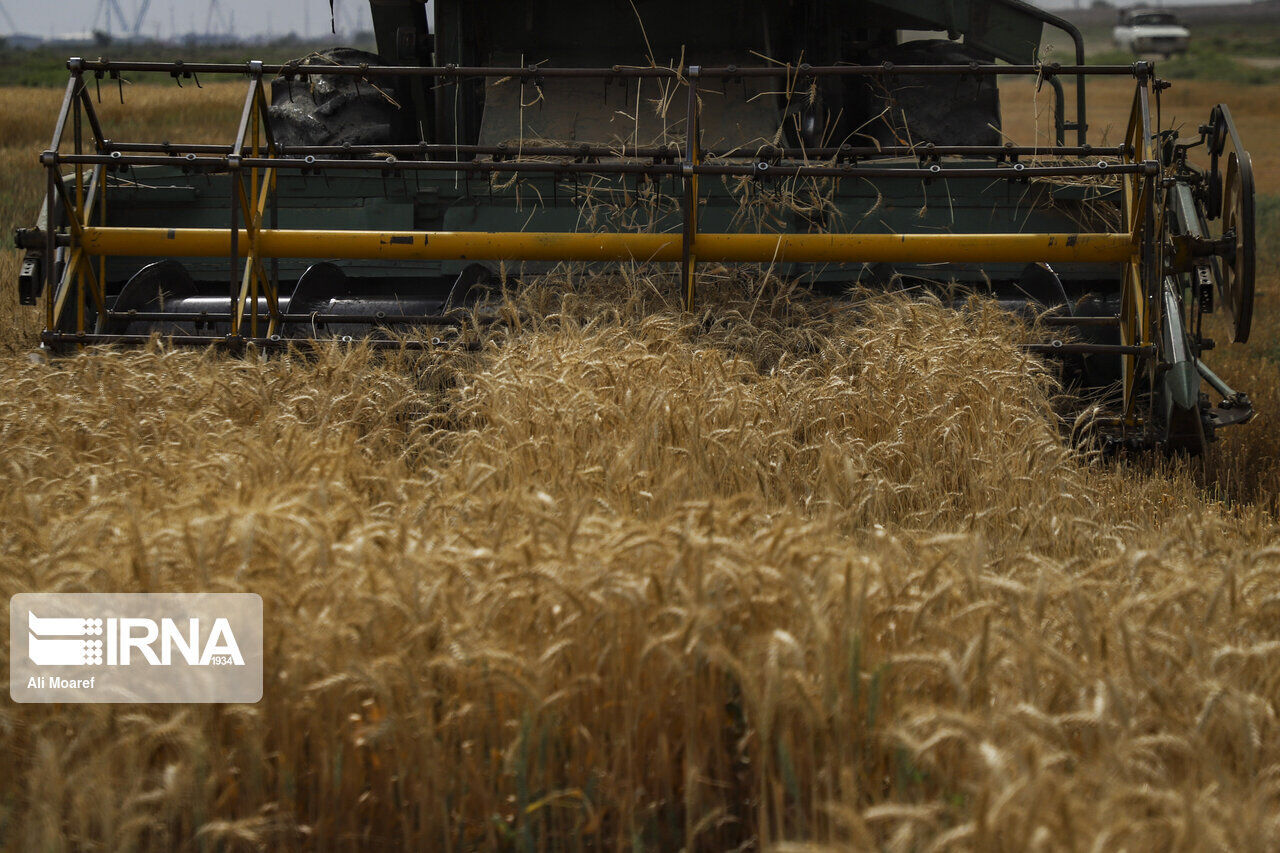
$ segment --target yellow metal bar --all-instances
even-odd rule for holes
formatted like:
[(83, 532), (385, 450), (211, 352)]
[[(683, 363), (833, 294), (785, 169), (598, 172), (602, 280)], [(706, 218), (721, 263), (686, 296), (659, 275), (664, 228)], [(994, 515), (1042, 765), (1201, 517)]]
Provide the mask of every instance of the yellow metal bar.
[[(1132, 164), (1142, 163), (1154, 159), (1151, 144), (1150, 100), (1147, 81), (1141, 81), (1136, 87), (1124, 141), (1132, 153), (1122, 158), (1124, 162)], [(1151, 190), (1153, 179), (1139, 174), (1130, 174), (1124, 178), (1125, 226), (1138, 240), (1143, 224), (1143, 211), (1147, 195)]]
[[(82, 265), (88, 284), (88, 293), (92, 300), (99, 317), (103, 316), (107, 310), (103, 288), (101, 281), (96, 274), (91, 260), (86, 258)], [(82, 250), (78, 253), (84, 255)]]
[[(256, 85), (254, 85), (254, 92), (253, 107), (251, 117), (251, 156), (256, 159), (260, 156), (259, 146), (260, 120), (257, 98)], [(250, 170), (251, 180), (250, 199), (256, 199), (258, 195), (259, 177), (259, 169), (255, 167)]]
[[(1147, 344), (1144, 333), (1146, 327), (1145, 306), (1142, 295), (1142, 284), (1139, 265), (1135, 262), (1126, 266), (1123, 276), (1120, 312), (1120, 344), (1127, 346)], [(1132, 355), (1123, 355), (1122, 360), (1122, 385), (1124, 418), (1127, 426), (1136, 426), (1133, 411), (1138, 383), (1138, 358)]]
[(240, 180), (241, 182), (237, 188), (236, 193), (240, 214), (246, 224), (250, 225), (250, 232), (252, 229), (251, 224), (253, 220), (253, 209), (251, 201), (244, 188), (242, 180), (239, 174), (233, 174), (232, 180)]
[[(98, 182), (98, 189), (97, 206), (100, 224), (104, 226), (108, 225), (107, 210), (107, 194), (109, 182), (104, 171)], [(100, 297), (104, 297), (104, 284), (107, 280), (107, 257), (100, 257), (98, 272), (96, 279), (96, 284)], [(101, 299), (102, 311), (106, 313), (105, 300)], [(90, 223), (92, 211), (85, 218), (86, 224)]]
[(249, 294), (253, 277), (253, 266), (251, 260), (246, 266), (243, 274), (234, 312), (231, 317), (232, 334), (239, 334), (243, 323), (245, 306), (249, 298)]
[[(251, 216), (247, 224), (251, 230), (250, 239), (250, 256), (246, 264), (246, 279), (253, 284), (250, 294), (251, 304), (251, 321), (250, 325), (251, 335), (256, 338), (258, 334), (258, 305), (259, 283), (257, 273), (257, 238), (261, 223), (259, 216)], [(253, 103), (251, 123), (251, 153), (254, 158), (259, 157), (260, 114), (257, 94), (257, 83), (250, 83), (253, 94)], [(248, 201), (253, 202), (257, 200), (260, 176), (260, 170), (255, 167), (250, 170), (251, 189)]]
[[(73, 232), (81, 231), (80, 215), (85, 209), (84, 166), (78, 163), (74, 166), (75, 183), (74, 206), (65, 212)], [(91, 264), (91, 260), (77, 264), (74, 280), (76, 289), (76, 331), (83, 334), (86, 330), (86, 279), (84, 267)], [(74, 107), (74, 151), (77, 155), (82, 153), (82, 103), (77, 97)], [(89, 216), (85, 215), (85, 221), (89, 221)], [(84, 85), (82, 81), (81, 92)]]
[[(258, 114), (262, 116), (268, 115), (268, 106), (269, 100), (265, 82), (260, 76), (257, 81), (256, 101)], [(269, 118), (263, 124), (266, 151), (269, 157), (276, 157), (278, 152), (271, 132)]]
[[(253, 222), (250, 202), (246, 196), (244, 185), (240, 175), (234, 174), (232, 179), (235, 183), (238, 202), (245, 214), (248, 231), (245, 239), (249, 244), (249, 252), (235, 306), (231, 316), (231, 332), (234, 336), (240, 333), (246, 301), (248, 299), (254, 272), (253, 262), (256, 251), (256, 239), (258, 232)], [(253, 306), (256, 310), (256, 298)], [(230, 252), (229, 244), (226, 252)]]
[[(269, 319), (268, 324), (268, 334), (275, 334), (279, 316), (278, 294), (273, 282), (262, 267), (259, 252), (259, 235), (270, 197), (276, 186), (276, 170), (272, 168), (264, 171), (261, 189), (253, 222), (255, 231), (252, 241), (250, 262), (254, 265), (259, 280), (267, 295)], [(254, 287), (254, 334), (256, 337), (257, 311), (257, 285)]]
[(87, 330), (85, 324), (86, 316), (86, 289), (84, 269), (85, 263), (77, 263), (75, 280), (76, 284), (76, 333), (83, 333)]
[[(61, 282), (54, 279), (52, 267), (47, 262), (51, 253), (56, 219), (55, 212), (55, 201), (57, 182), (60, 178), (52, 165), (46, 171), (46, 196), (44, 202), (44, 212), (46, 224), (45, 245), (45, 256), (46, 264), (39, 272), (44, 279), (45, 320), (45, 329), (54, 330), (59, 317), (56, 308)], [(75, 84), (74, 78), (69, 84), (67, 98), (71, 98), (71, 89)]]
[(82, 249), (76, 248), (70, 252), (63, 276), (57, 286), (56, 297), (50, 296), (54, 319), (49, 323), (49, 328), (55, 328), (60, 321), (68, 298), (74, 289), (76, 295), (78, 331), (85, 331), (84, 323), (85, 319), (84, 313), (86, 293), (91, 298), (100, 317), (107, 311), (101, 285), (93, 269), (92, 263)]
[(66, 302), (73, 288), (73, 283), (77, 274), (78, 266), (85, 254), (82, 250), (72, 250), (70, 254), (62, 276), (57, 285), (55, 294), (49, 294), (49, 298), (52, 305), (52, 318), (48, 323), (48, 328), (53, 329), (58, 327), (61, 323), (63, 314), (66, 309)]
[[(1145, 276), (1141, 247), (1149, 232), (1159, 234), (1163, 223), (1149, 221), (1147, 215), (1157, 178), (1138, 174), (1129, 174), (1123, 180), (1122, 227), (1131, 234), (1135, 253), (1123, 272), (1120, 315), (1121, 319), (1121, 344), (1132, 346), (1151, 346), (1155, 332), (1154, 315), (1148, 310), (1146, 289), (1149, 279)], [(1150, 92), (1149, 81), (1143, 79), (1136, 86), (1124, 139), (1128, 151), (1121, 160), (1127, 163), (1141, 163), (1153, 160)], [(1153, 376), (1154, 362), (1126, 354), (1122, 359), (1123, 420), (1126, 428), (1140, 427), (1141, 417), (1136, 410), (1141, 382), (1141, 369)], [(1144, 259), (1146, 264), (1159, 266), (1159, 246), (1155, 245), (1157, 257)]]
[[(1131, 234), (1115, 233), (986, 234), (699, 234), (692, 249), (700, 261), (737, 262), (883, 263), (930, 263), (1129, 262), (1135, 250)], [(643, 261), (679, 262), (683, 257), (683, 237), (679, 234), (488, 232), (395, 232), (263, 229), (258, 232), (258, 258), (409, 260)], [(149, 257), (219, 257), (230, 253), (231, 237), (228, 229), (107, 228), (85, 227), (80, 246), (89, 255)], [(246, 247), (249, 235), (241, 229), (239, 238)]]
[[(261, 176), (256, 168), (252, 173), (253, 186), (252, 197), (247, 196), (242, 182), (237, 182), (237, 196), (247, 224), (247, 230), (242, 232), (249, 248), (236, 307), (232, 314), (232, 334), (239, 334), (243, 322), (246, 299), (250, 307), (250, 331), (255, 338), (258, 334), (258, 298), (260, 285), (267, 290), (269, 313), (269, 333), (274, 334), (279, 316), (278, 295), (260, 263), (260, 240), (261, 226), (270, 196), (275, 187), (275, 169), (266, 169)], [(258, 142), (256, 135), (259, 127), (256, 108), (254, 114), (254, 152), (256, 157)]]
[(686, 165), (685, 176), (683, 251), (681, 260), (685, 311), (693, 311), (695, 304), (698, 255), (699, 222), (698, 207), (700, 199), (698, 174), (690, 167), (701, 164), (700, 131), (700, 101), (698, 97), (698, 87), (700, 76), (700, 67), (690, 67), (688, 86), (688, 104), (686, 122)]
[(258, 306), (259, 292), (259, 284), (260, 280), (257, 274), (257, 265), (256, 259), (249, 262), (252, 268), (253, 273), (252, 278), (252, 289), (250, 294), (251, 304), (251, 335), (256, 338), (258, 336), (259, 316)]

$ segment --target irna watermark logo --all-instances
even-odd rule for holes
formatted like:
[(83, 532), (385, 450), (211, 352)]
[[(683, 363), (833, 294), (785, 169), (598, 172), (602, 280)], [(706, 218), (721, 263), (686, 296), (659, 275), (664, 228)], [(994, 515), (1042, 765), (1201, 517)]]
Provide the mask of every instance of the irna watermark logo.
[(262, 601), (254, 594), (19, 594), (10, 600), (10, 683), (12, 699), (19, 702), (148, 702), (235, 703), (259, 701), (262, 690)]

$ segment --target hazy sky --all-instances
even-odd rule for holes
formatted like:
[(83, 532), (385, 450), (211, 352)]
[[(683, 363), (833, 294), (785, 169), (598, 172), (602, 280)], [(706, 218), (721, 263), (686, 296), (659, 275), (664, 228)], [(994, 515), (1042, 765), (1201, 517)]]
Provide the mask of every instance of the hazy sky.
[[(217, 23), (219, 16), (223, 22), (234, 20), (235, 30), (245, 35), (265, 32), (311, 34), (329, 32), (329, 0), (287, 0), (281, 3), (270, 0), (153, 0), (142, 28), (143, 33), (152, 36), (205, 31), (212, 3), (216, 8), (214, 30), (226, 30)], [(92, 29), (97, 14), (108, 5), (100, 0), (0, 0), (21, 32), (44, 36)], [(369, 9), (367, 0), (336, 0), (340, 28), (360, 28), (369, 26)], [(127, 20), (132, 21), (141, 7), (141, 0), (117, 0)], [(0, 15), (0, 31), (10, 31), (7, 20)], [(120, 28), (113, 17), (112, 29), (118, 32)]]
[[(327, 0), (286, 0), (280, 3), (269, 0), (153, 0), (142, 30), (149, 36), (205, 31), (212, 2), (217, 7), (224, 23), (233, 20), (237, 32), (247, 35), (269, 32), (319, 35), (329, 30), (329, 9)], [(21, 32), (44, 36), (73, 32), (86, 32), (93, 28), (95, 17), (107, 4), (103, 0), (0, 0)], [(368, 26), (369, 14), (367, 0), (337, 0), (339, 30), (359, 29)], [(141, 5), (141, 0), (117, 0), (127, 19), (132, 20)], [(1049, 7), (1071, 7), (1075, 0), (1041, 0), (1040, 4)], [(7, 21), (0, 15), (0, 32), (10, 32)], [(1172, 6), (1193, 0), (1166, 0)], [(214, 30), (226, 30), (215, 22)]]

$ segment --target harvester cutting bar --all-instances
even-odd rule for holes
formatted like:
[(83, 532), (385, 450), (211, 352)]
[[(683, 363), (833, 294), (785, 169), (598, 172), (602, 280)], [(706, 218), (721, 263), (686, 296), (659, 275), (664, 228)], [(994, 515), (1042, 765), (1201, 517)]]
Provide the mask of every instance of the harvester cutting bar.
[[(794, 178), (814, 177), (835, 178), (886, 178), (913, 177), (929, 179), (1024, 179), (1044, 177), (1104, 177), (1110, 175), (1156, 175), (1160, 169), (1156, 161), (1127, 164), (1100, 163), (1080, 166), (1028, 166), (1018, 163), (993, 167), (957, 167), (904, 165), (887, 167), (779, 165), (762, 161), (751, 165), (710, 164), (690, 165), (628, 163), (591, 163), (508, 161), (433, 161), (405, 160), (389, 157), (382, 161), (354, 160), (318, 160), (311, 158), (222, 156), (212, 157), (192, 154), (177, 162), (189, 168), (222, 171), (241, 168), (295, 170), (370, 170), (528, 174), (637, 174), (678, 177), (687, 175)], [(172, 157), (140, 155), (58, 154), (50, 153), (45, 156), (46, 165), (97, 165), (121, 167), (175, 165)]]
[[(93, 333), (45, 332), (41, 333), (41, 341), (48, 345), (105, 345), (138, 346), (147, 344), (157, 339), (169, 345), (198, 347), (223, 346), (239, 350), (251, 345), (261, 349), (284, 349), (298, 346), (300, 341), (276, 335), (265, 337), (245, 337), (235, 336), (216, 338), (191, 335), (120, 335)], [(476, 344), (457, 345), (439, 340), (361, 338), (360, 344), (376, 350), (427, 350), (442, 349), (475, 351), (479, 348)], [(354, 339), (347, 337), (338, 339), (346, 343), (354, 343)]]
[[(843, 160), (848, 158), (911, 156), (925, 158), (948, 156), (975, 157), (1121, 157), (1129, 150), (1120, 146), (1016, 146), (1011, 144), (984, 146), (946, 146), (922, 144), (918, 145), (851, 146), (806, 148), (763, 146), (757, 149), (703, 150), (704, 159), (772, 159)], [(322, 157), (369, 155), (381, 157), (486, 156), (498, 158), (543, 156), (585, 158), (613, 157), (663, 160), (680, 157), (677, 146), (609, 146), (595, 145), (559, 146), (536, 144), (486, 146), (418, 143), (409, 145), (276, 146), (281, 157), (315, 156)], [(121, 143), (106, 139), (102, 147), (104, 152), (208, 155), (226, 155), (234, 153), (232, 146), (211, 144), (151, 143)]]
[[(692, 68), (617, 65), (607, 68), (517, 66), (513, 67), (443, 65), (439, 66), (321, 65), (299, 62), (272, 65), (257, 60), (244, 63), (127, 62), (85, 59), (76, 57), (67, 64), (76, 79), (89, 72), (100, 79), (108, 75), (117, 80), (122, 73), (164, 73), (178, 80), (205, 74), (246, 74), (259, 80), (265, 75), (280, 76), (287, 80), (315, 75), (356, 77), (363, 80), (421, 78), (457, 82), (469, 79), (509, 78), (537, 83), (551, 79), (661, 79), (688, 82)], [(1076, 64), (1045, 63), (1000, 65), (975, 62), (964, 64), (896, 64), (888, 61), (871, 65), (794, 65), (699, 67), (695, 75), (700, 79), (729, 81), (753, 79), (778, 79), (792, 87), (825, 77), (849, 77), (896, 78), (900, 76), (1030, 76), (1051, 82), (1057, 108), (1055, 128), (1059, 143), (1066, 128), (1075, 129), (1080, 144), (1085, 145), (1087, 127), (1083, 120), (1086, 109), (1085, 80), (1087, 76), (1131, 76), (1141, 81), (1151, 79), (1152, 65), (1144, 60), (1128, 65), (1084, 65), (1083, 43), (1075, 31)], [(1061, 114), (1064, 95), (1059, 79), (1062, 75), (1075, 76), (1077, 120), (1068, 125)]]
[(1105, 327), (1118, 326), (1120, 322), (1119, 316), (1048, 316), (1039, 318), (1040, 323), (1047, 326), (1090, 327)]
[[(487, 66), (369, 66), (317, 65), (298, 63), (268, 64), (255, 61), (243, 63), (128, 62), (74, 58), (67, 65), (73, 73), (240, 74), (282, 76), (286, 78), (316, 75), (368, 77), (509, 78), (533, 80), (555, 78), (583, 79), (640, 78), (685, 80), (686, 69), (666, 67), (614, 66), (610, 68), (503, 67)], [(899, 65), (889, 62), (872, 65), (841, 65), (823, 66), (799, 65), (702, 67), (701, 78), (729, 79), (762, 78), (800, 79), (816, 76), (968, 75), (983, 76), (1023, 76), (1050, 77), (1058, 75), (1121, 76), (1146, 77), (1150, 72), (1150, 63), (1140, 61), (1129, 65), (1064, 65), (1056, 63), (995, 65), (976, 62), (962, 65)]]
[[(935, 263), (1130, 262), (1136, 250), (1131, 234), (1119, 233), (1003, 234), (795, 234), (721, 234), (698, 232), (690, 249), (700, 261), (747, 263), (802, 261), (814, 263)], [(676, 262), (685, 258), (683, 235), (674, 233), (397, 232), (263, 229), (256, 233), (259, 258), (317, 258), (381, 260), (437, 260), (460, 259), (601, 262), (639, 261)], [(82, 229), (78, 245), (87, 256), (176, 257), (225, 257), (232, 252), (233, 233), (223, 229), (110, 228), (87, 226)], [(247, 248), (250, 235), (242, 229), (236, 242)]]
[(1154, 345), (1124, 345), (1077, 343), (1066, 343), (1059, 340), (1043, 344), (1036, 343), (1021, 345), (1025, 351), (1037, 354), (1061, 356), (1070, 355), (1099, 355), (1103, 354), (1148, 357), (1157, 354)]
[[(465, 313), (422, 315), (404, 315), (381, 312), (374, 314), (327, 314), (318, 312), (309, 314), (280, 314), (276, 319), (281, 326), (300, 325), (319, 327), (348, 325), (359, 326), (459, 326), (467, 320)], [(151, 312), (131, 310), (106, 312), (106, 319), (133, 322), (219, 324), (232, 322), (232, 314), (215, 312)], [(1101, 344), (1065, 343), (1059, 340), (1044, 344), (1028, 344), (1024, 347), (1030, 351), (1045, 354), (1068, 355), (1089, 354), (1150, 355), (1151, 347), (1131, 347)], [(1118, 326), (1118, 317), (1091, 317), (1057, 318), (1041, 318), (1042, 324), (1050, 326)], [(1209, 383), (1222, 382), (1214, 374), (1207, 375)], [(1070, 322), (1052, 322), (1056, 320), (1064, 320)], [(1201, 364), (1202, 371), (1209, 370)]]
[[(158, 339), (169, 345), (203, 347), (220, 345), (240, 349), (249, 346), (265, 349), (281, 349), (298, 346), (298, 340), (276, 335), (265, 337), (247, 337), (233, 336), (214, 338), (192, 335), (168, 335), (154, 336), (51, 332), (45, 331), (40, 337), (45, 344), (106, 345), (143, 345)], [(1071, 355), (1101, 354), (1151, 356), (1156, 352), (1154, 346), (1134, 346), (1079, 344), (1055, 342), (1049, 344), (1024, 344), (1019, 347), (1024, 351), (1035, 354)], [(442, 349), (476, 351), (482, 346), (474, 342), (459, 344), (435, 338), (430, 340), (361, 338), (361, 344), (375, 350), (433, 350)], [(352, 337), (338, 339), (346, 343), (356, 343)]]
[[(465, 318), (461, 315), (432, 314), (428, 315), (405, 315), (381, 312), (374, 314), (279, 314), (277, 320), (283, 324), (349, 325), (372, 325), (390, 323), (405, 325), (435, 325), (444, 326), (459, 325)], [(108, 311), (104, 316), (109, 320), (122, 320), (133, 322), (179, 323), (184, 322), (209, 324), (231, 322), (233, 314), (203, 311), (197, 312), (129, 311)]]

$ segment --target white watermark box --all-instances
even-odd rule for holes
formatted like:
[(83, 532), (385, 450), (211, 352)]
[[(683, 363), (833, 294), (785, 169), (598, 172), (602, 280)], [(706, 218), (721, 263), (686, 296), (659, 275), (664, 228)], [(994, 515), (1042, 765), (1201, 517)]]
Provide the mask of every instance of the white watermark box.
[(56, 594), (26, 593), (13, 596), (10, 602), (10, 690), (13, 701), (24, 703), (255, 703), (261, 698), (263, 679), (263, 613), (261, 597), (255, 594)]

